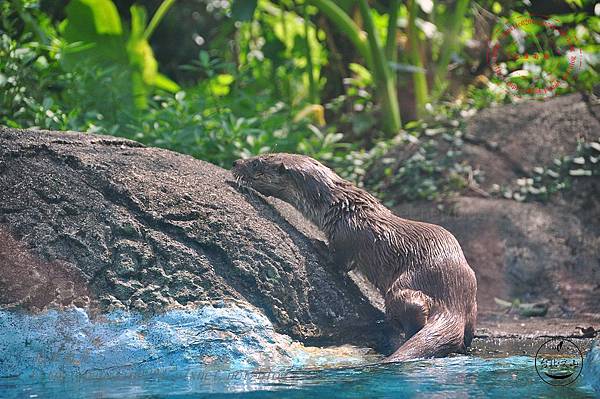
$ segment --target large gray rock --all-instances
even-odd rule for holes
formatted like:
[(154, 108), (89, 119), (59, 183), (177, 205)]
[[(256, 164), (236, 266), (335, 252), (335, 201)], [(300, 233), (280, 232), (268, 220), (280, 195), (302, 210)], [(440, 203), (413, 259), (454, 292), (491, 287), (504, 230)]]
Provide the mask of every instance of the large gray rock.
[(383, 315), (368, 303), (351, 280), (330, 266), (323, 255), (323, 244), (305, 236), (314, 230), (289, 207), (279, 204), (277, 208), (257, 195), (239, 192), (231, 181), (229, 172), (211, 164), (165, 150), (144, 147), (136, 142), (105, 136), (0, 128), (0, 308), (38, 310), (76, 305), (98, 312), (124, 308), (152, 313), (178, 306), (232, 299), (255, 306), (272, 322), (278, 331), (308, 342), (329, 343), (356, 342), (372, 344), (383, 336), (383, 330), (377, 322)]

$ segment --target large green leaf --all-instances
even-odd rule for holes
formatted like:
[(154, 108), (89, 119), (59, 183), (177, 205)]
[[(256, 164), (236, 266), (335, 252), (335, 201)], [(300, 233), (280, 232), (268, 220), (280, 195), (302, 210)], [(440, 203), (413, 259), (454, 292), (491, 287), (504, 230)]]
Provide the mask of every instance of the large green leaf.
[(81, 42), (80, 51), (69, 53), (72, 62), (76, 62), (84, 58), (92, 60), (108, 60), (126, 64), (127, 58), (124, 47), (124, 36), (120, 18), (117, 9), (111, 0), (72, 0), (66, 8), (67, 19), (60, 25), (64, 38), (70, 43)]
[(117, 9), (111, 0), (72, 0), (66, 8), (67, 15), (70, 19), (70, 23), (77, 28), (80, 35), (91, 34), (92, 36), (99, 35), (113, 35), (120, 36), (122, 33), (122, 27), (120, 18)]
[(139, 108), (145, 108), (147, 97), (149, 93), (149, 86), (153, 86), (158, 70), (158, 64), (155, 58), (151, 47), (145, 39), (143, 34), (146, 24), (147, 18), (145, 8), (135, 5), (130, 8), (131, 16), (131, 30), (129, 38), (127, 42), (127, 51), (133, 74), (134, 95), (136, 104)]
[(146, 26), (147, 20), (147, 16), (145, 8), (137, 5), (133, 5), (130, 9), (131, 17), (131, 25), (130, 40), (138, 40), (143, 38), (143, 34)]
[[(180, 89), (178, 85), (166, 77), (158, 73), (158, 65), (147, 37), (147, 16), (144, 7), (135, 5), (130, 8), (131, 16), (131, 27), (129, 36), (126, 40), (115, 4), (110, 0), (72, 0), (67, 7), (67, 18), (61, 25), (64, 36), (74, 49), (66, 53), (66, 64), (74, 65), (83, 62), (120, 64), (129, 69), (131, 78), (131, 84), (136, 106), (140, 108), (145, 108), (147, 104), (147, 98), (152, 88), (156, 87), (172, 92), (176, 92)], [(161, 18), (156, 18), (155, 25), (159, 22)], [(161, 15), (165, 16), (166, 8)]]
[(138, 108), (145, 108), (148, 94), (149, 94), (151, 87), (156, 87), (172, 92), (177, 92), (180, 88), (176, 83), (170, 80), (166, 76), (158, 74), (158, 63), (155, 58), (151, 47), (144, 34), (146, 27), (147, 16), (144, 8), (140, 6), (135, 5), (130, 8), (131, 16), (131, 30), (129, 38), (127, 42), (127, 53), (129, 57), (129, 62), (132, 68), (134, 97)]

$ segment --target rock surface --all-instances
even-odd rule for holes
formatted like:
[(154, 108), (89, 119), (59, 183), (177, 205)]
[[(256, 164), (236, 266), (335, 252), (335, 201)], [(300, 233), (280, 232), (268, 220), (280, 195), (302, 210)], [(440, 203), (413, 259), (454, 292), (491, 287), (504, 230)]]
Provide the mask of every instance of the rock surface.
[(570, 155), (575, 152), (578, 140), (597, 140), (600, 136), (600, 105), (589, 104), (583, 95), (579, 93), (551, 98), (546, 101), (530, 101), (509, 105), (489, 108), (481, 111), (468, 121), (463, 156), (474, 167), (483, 172), (484, 176), (482, 188), (489, 192), (494, 184), (511, 187), (516, 179), (533, 175), (535, 167), (542, 167), (551, 164), (555, 158), (565, 155)]
[(183, 305), (212, 303), (226, 299), (233, 299), (254, 306), (272, 322), (277, 331), (306, 342), (325, 343), (359, 342), (363, 345), (373, 344), (386, 334), (377, 322), (383, 315), (365, 300), (352, 280), (332, 268), (322, 255), (322, 244), (306, 236), (313, 229), (289, 207), (279, 204), (294, 224), (287, 221), (276, 208), (259, 196), (238, 191), (228, 171), (190, 157), (159, 149), (145, 147), (135, 142), (111, 137), (65, 132), (29, 131), (0, 128), (0, 308), (34, 311), (76, 305), (99, 313), (122, 309), (152, 313)]

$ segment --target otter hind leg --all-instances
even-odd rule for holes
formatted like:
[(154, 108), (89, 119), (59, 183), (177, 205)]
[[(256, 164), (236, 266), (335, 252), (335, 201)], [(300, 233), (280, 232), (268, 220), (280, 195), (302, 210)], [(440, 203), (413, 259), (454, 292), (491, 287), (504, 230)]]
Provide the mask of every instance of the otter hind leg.
[(470, 346), (472, 341), (474, 337), (477, 310), (477, 306), (475, 302), (472, 308), (471, 312), (467, 316), (465, 326), (464, 337), (464, 341), (465, 351)]
[(411, 337), (424, 327), (428, 320), (430, 314), (431, 298), (422, 292), (409, 289), (403, 289), (395, 291), (391, 289), (386, 296), (385, 301), (387, 315), (392, 320), (400, 323), (407, 339)]

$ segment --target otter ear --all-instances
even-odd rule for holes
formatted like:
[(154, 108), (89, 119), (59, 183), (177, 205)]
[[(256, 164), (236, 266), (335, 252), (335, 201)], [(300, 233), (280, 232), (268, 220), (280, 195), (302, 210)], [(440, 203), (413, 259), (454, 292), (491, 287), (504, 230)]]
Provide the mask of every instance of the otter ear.
[(280, 163), (277, 167), (278, 172), (281, 173), (285, 173), (288, 169), (283, 163)]

